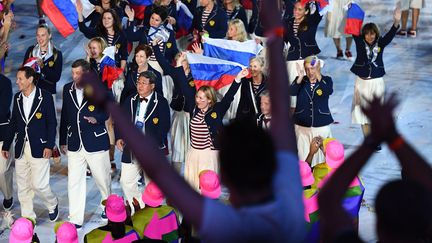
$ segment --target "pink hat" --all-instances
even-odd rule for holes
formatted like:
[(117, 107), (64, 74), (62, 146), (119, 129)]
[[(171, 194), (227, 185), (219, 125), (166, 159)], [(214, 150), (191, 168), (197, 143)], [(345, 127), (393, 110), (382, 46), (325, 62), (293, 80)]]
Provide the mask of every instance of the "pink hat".
[(311, 169), (311, 168), (307, 162), (303, 161), (300, 160), (299, 162), (301, 181), (302, 179), (302, 185), (304, 186), (308, 186), (313, 184), (315, 180), (314, 179)]
[(332, 168), (337, 168), (343, 163), (344, 159), (344, 148), (342, 144), (338, 141), (337, 140), (333, 140), (328, 143), (325, 148), (325, 157), (327, 165)]
[(72, 224), (68, 222), (63, 222), (57, 230), (56, 234), (57, 240), (58, 243), (78, 243), (78, 237), (76, 227)]
[(146, 187), (142, 195), (142, 201), (146, 204), (152, 207), (156, 207), (160, 206), (164, 198), (164, 196), (160, 189), (157, 187), (156, 183), (152, 182), (150, 182)]
[(33, 225), (33, 224), (29, 219), (25, 218), (20, 218), (16, 220), (12, 226), (12, 229), (9, 236), (9, 243), (30, 243), (32, 240), (34, 232)]
[(218, 199), (221, 193), (221, 188), (219, 178), (217, 174), (214, 171), (208, 170), (201, 172), (199, 178), (199, 184), (201, 192), (201, 194), (207, 197), (213, 199)]
[(115, 194), (112, 194), (107, 198), (106, 203), (106, 208), (105, 208), (108, 219), (113, 222), (123, 222), (125, 221), (127, 216), (124, 202), (123, 198)]

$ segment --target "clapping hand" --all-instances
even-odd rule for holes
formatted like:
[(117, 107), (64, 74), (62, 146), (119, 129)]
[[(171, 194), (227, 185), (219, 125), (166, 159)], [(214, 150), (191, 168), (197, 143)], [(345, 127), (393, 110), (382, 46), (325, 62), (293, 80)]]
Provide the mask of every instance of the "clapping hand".
[(392, 140), (397, 133), (397, 132), (393, 115), (395, 109), (399, 103), (399, 102), (395, 93), (392, 93), (386, 101), (382, 103), (380, 97), (374, 97), (373, 100), (368, 102), (369, 103), (367, 107), (362, 107), (362, 110), (371, 122), (371, 136), (378, 141), (384, 141), (388, 142)]

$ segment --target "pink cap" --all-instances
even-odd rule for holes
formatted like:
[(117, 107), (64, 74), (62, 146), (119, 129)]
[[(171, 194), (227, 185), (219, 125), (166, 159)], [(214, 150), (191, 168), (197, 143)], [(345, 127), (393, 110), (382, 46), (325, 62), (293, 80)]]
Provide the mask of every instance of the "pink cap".
[(301, 181), (302, 179), (302, 185), (304, 186), (308, 186), (313, 184), (315, 180), (314, 179), (311, 169), (311, 168), (307, 162), (303, 161), (300, 160), (299, 162)]
[(344, 148), (342, 144), (338, 141), (334, 140), (329, 142), (326, 146), (325, 151), (326, 162), (328, 166), (334, 169), (337, 168), (343, 163), (344, 159)]
[(123, 222), (125, 221), (127, 216), (124, 202), (123, 198), (115, 194), (112, 194), (107, 198), (106, 203), (106, 208), (105, 208), (108, 219), (113, 222)]
[(57, 241), (59, 243), (78, 243), (78, 237), (76, 227), (72, 224), (68, 222), (65, 222), (61, 224), (56, 233)]
[(218, 175), (214, 171), (208, 170), (201, 172), (199, 178), (199, 184), (201, 192), (201, 194), (209, 198), (215, 199), (219, 198), (219, 197), (221, 193), (221, 188), (219, 179)]
[(164, 198), (164, 196), (160, 189), (157, 187), (156, 183), (152, 182), (150, 182), (146, 187), (142, 195), (142, 201), (146, 204), (152, 207), (156, 207), (160, 206)]
[(30, 243), (32, 240), (34, 231), (33, 226), (33, 224), (29, 219), (25, 218), (20, 218), (16, 220), (12, 226), (12, 229), (9, 236), (9, 243)]

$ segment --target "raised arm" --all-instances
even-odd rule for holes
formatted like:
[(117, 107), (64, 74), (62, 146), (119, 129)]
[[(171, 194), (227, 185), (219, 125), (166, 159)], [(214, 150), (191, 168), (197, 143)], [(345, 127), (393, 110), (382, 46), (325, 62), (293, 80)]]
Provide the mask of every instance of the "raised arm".
[[(200, 229), (202, 221), (204, 199), (186, 183), (186, 181), (171, 167), (166, 158), (159, 150), (157, 145), (150, 139), (145, 136), (142, 132), (137, 132), (136, 128), (131, 122), (129, 116), (126, 116), (119, 106), (111, 99), (110, 100), (102, 85), (98, 80), (94, 73), (88, 73), (82, 78), (86, 88), (86, 95), (96, 103), (104, 107), (111, 115), (116, 124), (117, 129), (139, 162), (145, 172), (158, 186), (172, 203), (183, 213), (184, 217), (196, 227)], [(89, 89), (90, 83), (92, 87)]]
[(238, 90), (240, 86), (242, 78), (246, 77), (248, 75), (249, 71), (245, 68), (239, 72), (228, 90), (225, 94), (221, 101), (217, 103), (218, 110), (219, 108), (221, 113), (221, 114), (225, 115), (231, 104), (234, 99), (234, 97)]
[(393, 24), (391, 28), (380, 40), (380, 44), (384, 47), (388, 45), (393, 39), (394, 38), (399, 27), (399, 25), (401, 18), (401, 11), (400, 2), (398, 2), (393, 14)]

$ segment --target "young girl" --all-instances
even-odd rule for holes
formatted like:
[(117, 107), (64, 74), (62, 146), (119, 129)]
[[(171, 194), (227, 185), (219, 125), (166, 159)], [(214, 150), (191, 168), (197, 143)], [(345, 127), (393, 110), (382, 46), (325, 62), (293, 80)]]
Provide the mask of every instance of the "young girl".
[[(395, 36), (400, 23), (401, 15), (400, 5), (394, 11), (393, 18), (394, 20), (391, 29), (382, 37), (375, 23), (369, 23), (364, 25), (361, 32), (361, 36), (354, 36), (354, 40), (356, 45), (357, 57), (350, 71), (357, 75), (353, 97), (352, 110), (352, 123), (361, 125), (362, 130), (365, 137), (369, 134), (369, 121), (360, 108), (367, 105), (368, 101), (372, 100), (374, 96), (380, 97), (384, 101), (384, 93), (385, 85), (383, 77), (385, 73), (383, 59), (383, 53), (384, 49), (392, 40)], [(377, 150), (382, 149), (378, 145)]]

